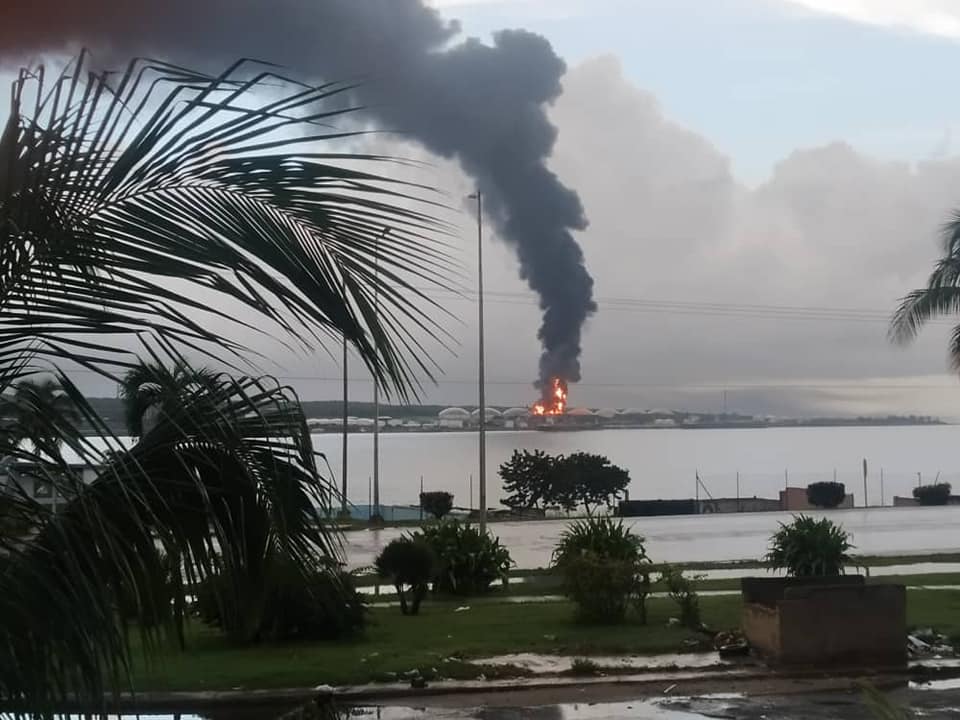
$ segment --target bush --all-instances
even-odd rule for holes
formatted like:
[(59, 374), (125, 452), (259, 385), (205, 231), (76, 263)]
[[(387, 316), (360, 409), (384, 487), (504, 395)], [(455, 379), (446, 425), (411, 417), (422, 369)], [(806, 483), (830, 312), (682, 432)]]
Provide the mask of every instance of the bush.
[(623, 622), (628, 608), (638, 586), (637, 565), (633, 562), (603, 557), (591, 551), (587, 551), (566, 561), (563, 567), (564, 574), (563, 591), (577, 605), (577, 619), (583, 622), (613, 624)]
[(649, 563), (643, 543), (643, 537), (635, 534), (619, 520), (606, 517), (592, 517), (571, 524), (564, 532), (553, 554), (552, 564), (562, 571), (564, 592), (577, 604), (577, 615), (582, 621), (615, 623), (623, 620), (631, 600), (636, 606), (641, 622), (646, 623), (646, 597), (649, 591)]
[(699, 598), (694, 585), (703, 576), (685, 576), (681, 569), (667, 564), (662, 570), (660, 581), (666, 586), (669, 596), (678, 606), (680, 623), (686, 627), (696, 629), (702, 626), (699, 604)]
[(808, 485), (806, 492), (808, 502), (813, 506), (826, 509), (835, 508), (843, 502), (846, 496), (845, 485), (841, 483), (829, 481), (817, 482)]
[(366, 618), (366, 608), (363, 597), (357, 590), (354, 576), (331, 564), (320, 566), (305, 577), (289, 563), (276, 560), (270, 567), (269, 591), (264, 594), (252, 593), (241, 595), (247, 602), (243, 607), (224, 607), (234, 595), (229, 592), (227, 576), (221, 572), (207, 578), (196, 588), (194, 608), (201, 621), (211, 626), (221, 628), (227, 636), (235, 641), (329, 640), (348, 636), (363, 628)]
[[(402, 615), (417, 615), (423, 598), (426, 594), (429, 583), (433, 578), (437, 561), (432, 550), (425, 542), (403, 537), (392, 540), (376, 558), (375, 566), (379, 575), (393, 582), (399, 597)], [(411, 603), (408, 608), (404, 585), (409, 585), (412, 593)]]
[(420, 507), (426, 512), (434, 516), (435, 519), (440, 520), (452, 510), (454, 497), (450, 492), (443, 491), (420, 492)]
[(947, 505), (951, 497), (952, 487), (950, 483), (936, 483), (934, 484), (920, 486), (913, 489), (913, 496), (922, 505), (928, 506), (943, 505)]
[(642, 536), (634, 534), (621, 520), (602, 516), (589, 518), (571, 523), (563, 533), (558, 544), (553, 553), (552, 561), (555, 567), (562, 567), (565, 562), (585, 552), (593, 552), (602, 557), (633, 562), (642, 562), (647, 560)]
[(510, 460), (500, 466), (499, 472), (503, 480), (503, 489), (511, 494), (502, 500), (503, 504), (515, 510), (556, 505), (571, 511), (581, 504), (589, 509), (609, 502), (623, 492), (630, 480), (628, 472), (614, 465), (604, 456), (580, 452), (567, 456), (551, 456), (539, 450), (532, 451), (514, 451)]
[(411, 540), (423, 540), (432, 550), (437, 560), (437, 570), (434, 581), (434, 591), (465, 596), (489, 592), (491, 583), (497, 580), (507, 581), (512, 561), (506, 548), (500, 545), (499, 539), (488, 533), (483, 533), (468, 524), (462, 524), (455, 520), (449, 520), (425, 528), (411, 536)]
[(842, 574), (844, 564), (850, 559), (847, 551), (853, 547), (849, 542), (849, 535), (839, 526), (825, 518), (817, 520), (807, 516), (800, 515), (795, 517), (792, 523), (788, 525), (781, 523), (780, 528), (771, 538), (771, 546), (765, 558), (773, 569), (785, 569), (788, 575), (798, 577), (823, 576), (834, 576)]

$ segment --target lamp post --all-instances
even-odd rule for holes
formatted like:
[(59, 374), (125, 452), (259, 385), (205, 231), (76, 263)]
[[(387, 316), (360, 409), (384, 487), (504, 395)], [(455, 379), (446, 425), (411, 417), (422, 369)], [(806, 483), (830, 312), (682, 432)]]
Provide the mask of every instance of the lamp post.
[[(345, 518), (349, 515), (347, 498), (348, 492), (348, 338), (344, 331), (342, 348), (343, 358), (342, 362), (343, 372), (343, 399), (342, 422), (342, 466), (341, 517)], [(345, 304), (347, 301), (346, 276), (344, 272), (342, 288)]]
[[(379, 460), (379, 425), (380, 421), (379, 398), (379, 376), (374, 376), (374, 417), (373, 454), (374, 458), (373, 475), (373, 483), (372, 512), (370, 518), (371, 524), (383, 524), (383, 519), (380, 509)], [(375, 240), (374, 250), (375, 272), (374, 277), (375, 281), (374, 288), (374, 317), (377, 325), (379, 321), (379, 243), (389, 232), (389, 228), (384, 228)], [(374, 345), (379, 360), (379, 328), (375, 328)]]
[(477, 210), (477, 246), (478, 268), (478, 393), (479, 413), (479, 517), (480, 533), (485, 532), (487, 516), (486, 491), (486, 455), (485, 438), (486, 420), (485, 387), (484, 334), (483, 276), (482, 229), (482, 194), (479, 189), (468, 198), (475, 199)]

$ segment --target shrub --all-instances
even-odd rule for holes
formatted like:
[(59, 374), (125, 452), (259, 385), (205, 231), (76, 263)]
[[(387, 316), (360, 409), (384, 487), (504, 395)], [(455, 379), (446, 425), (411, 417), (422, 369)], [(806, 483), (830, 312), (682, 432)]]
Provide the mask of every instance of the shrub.
[(934, 484), (920, 486), (913, 489), (913, 496), (922, 505), (928, 506), (945, 505), (949, 502), (952, 490), (951, 484), (947, 483), (936, 483)]
[(812, 505), (821, 508), (835, 508), (843, 502), (846, 496), (845, 485), (838, 482), (826, 481), (812, 483), (807, 486), (806, 494), (808, 502)]
[(620, 622), (625, 618), (626, 610), (632, 599), (642, 622), (646, 622), (646, 598), (649, 591), (649, 562), (643, 544), (643, 537), (635, 534), (619, 520), (606, 517), (592, 517), (571, 524), (564, 532), (553, 554), (553, 565), (562, 571), (564, 592), (578, 605), (577, 614), (580, 620), (592, 622)]
[(555, 566), (562, 567), (565, 562), (587, 551), (593, 552), (605, 558), (636, 562), (642, 562), (647, 560), (642, 536), (634, 534), (621, 520), (603, 516), (589, 518), (571, 523), (563, 533), (558, 544), (553, 553), (552, 561)]
[(459, 595), (470, 595), (488, 592), (492, 583), (497, 580), (506, 582), (512, 562), (508, 550), (500, 544), (499, 539), (488, 533), (483, 533), (468, 524), (462, 524), (454, 519), (424, 528), (409, 538), (416, 540), (422, 539), (432, 549), (437, 561), (437, 570), (434, 582), (434, 591)]
[(601, 670), (600, 666), (589, 658), (574, 658), (571, 664), (570, 674), (576, 676), (592, 676), (600, 674)]
[(834, 576), (842, 574), (844, 564), (850, 559), (847, 551), (853, 547), (849, 542), (849, 535), (840, 527), (826, 518), (817, 520), (807, 516), (795, 516), (792, 523), (788, 525), (781, 523), (780, 528), (771, 538), (771, 545), (765, 559), (773, 569), (785, 569), (788, 575), (798, 577), (821, 576)]
[(228, 590), (229, 578), (222, 572), (208, 577), (196, 588), (194, 608), (200, 620), (208, 625), (221, 628), (227, 636), (235, 641), (256, 640), (325, 640), (345, 637), (362, 629), (366, 619), (366, 609), (362, 595), (357, 590), (354, 576), (332, 564), (322, 565), (305, 577), (289, 563), (276, 561), (271, 564), (266, 594), (253, 592), (240, 595), (247, 603), (242, 607), (225, 607), (224, 603), (234, 596)]
[(681, 569), (667, 564), (661, 571), (660, 581), (664, 584), (671, 599), (677, 604), (679, 611), (679, 619), (682, 625), (689, 628), (696, 629), (702, 625), (699, 604), (699, 597), (695, 589), (695, 583), (703, 576), (686, 576)]
[[(375, 567), (381, 576), (393, 582), (399, 597), (402, 615), (418, 615), (420, 605), (435, 572), (436, 558), (431, 548), (424, 541), (403, 537), (392, 540), (375, 560)], [(411, 603), (408, 608), (406, 596), (404, 589), (405, 584), (411, 587)]]
[(420, 492), (420, 507), (426, 512), (434, 516), (435, 519), (440, 520), (452, 510), (454, 497), (450, 492), (443, 491)]
[(638, 586), (637, 564), (633, 562), (603, 557), (591, 551), (587, 551), (566, 561), (564, 565), (563, 591), (577, 605), (577, 619), (583, 622), (610, 624), (623, 622), (630, 602)]

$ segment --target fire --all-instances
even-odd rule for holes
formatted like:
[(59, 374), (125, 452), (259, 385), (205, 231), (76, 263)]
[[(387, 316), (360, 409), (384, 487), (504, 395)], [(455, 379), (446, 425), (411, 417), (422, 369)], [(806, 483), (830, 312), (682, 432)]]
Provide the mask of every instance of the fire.
[(534, 415), (542, 416), (547, 415), (563, 415), (567, 406), (567, 383), (559, 377), (554, 377), (551, 381), (550, 387), (545, 389), (544, 398), (533, 405), (532, 411)]

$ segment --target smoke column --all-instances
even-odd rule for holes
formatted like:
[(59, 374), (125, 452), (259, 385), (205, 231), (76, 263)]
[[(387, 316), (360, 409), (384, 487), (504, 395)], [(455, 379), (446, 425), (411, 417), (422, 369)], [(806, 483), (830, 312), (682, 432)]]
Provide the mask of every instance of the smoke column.
[(551, 376), (578, 381), (581, 330), (593, 310), (592, 281), (571, 231), (584, 229), (587, 223), (579, 198), (545, 167), (557, 134), (543, 110), (560, 92), (565, 65), (543, 37), (518, 29), (498, 32), (491, 47), (473, 39), (457, 42), (458, 23), (447, 23), (419, 0), (134, 0), (14, 0), (13, 7), (5, 7), (0, 25), (0, 47), (7, 58), (85, 47), (124, 63), (134, 55), (168, 59), (182, 64), (223, 65), (244, 56), (280, 63), (299, 73), (331, 79), (370, 78), (358, 91), (360, 100), (383, 127), (401, 131), (438, 155), (456, 158), (484, 192), (485, 207), (501, 238), (516, 249), (521, 276), (538, 295), (544, 318), (538, 335), (542, 345), (538, 384), (549, 391)]

